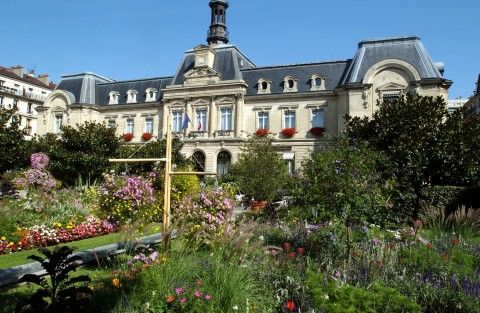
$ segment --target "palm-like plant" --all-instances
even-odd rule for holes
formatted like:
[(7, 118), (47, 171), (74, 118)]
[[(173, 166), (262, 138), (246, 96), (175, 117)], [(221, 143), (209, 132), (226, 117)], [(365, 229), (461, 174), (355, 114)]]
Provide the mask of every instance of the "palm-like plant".
[(18, 305), (16, 312), (33, 312), (37, 313), (48, 312), (56, 313), (85, 311), (91, 294), (91, 291), (86, 284), (92, 280), (86, 275), (82, 275), (74, 277), (69, 277), (69, 274), (81, 265), (81, 257), (77, 255), (72, 255), (73, 251), (70, 247), (66, 246), (55, 247), (52, 251), (45, 248), (38, 249), (44, 256), (31, 255), (27, 258), (40, 262), (47, 274), (46, 276), (31, 274), (24, 275), (19, 282), (27, 282), (35, 284), (40, 287), (26, 302)]

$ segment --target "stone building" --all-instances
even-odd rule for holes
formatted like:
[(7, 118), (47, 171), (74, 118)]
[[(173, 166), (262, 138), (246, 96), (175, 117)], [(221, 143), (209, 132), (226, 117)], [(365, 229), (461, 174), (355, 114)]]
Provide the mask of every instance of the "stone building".
[(20, 127), (24, 131), (26, 139), (31, 139), (37, 133), (37, 113), (36, 108), (42, 105), (49, 94), (55, 89), (55, 85), (49, 82), (49, 75), (40, 75), (37, 77), (31, 72), (27, 74), (22, 66), (16, 66), (11, 68), (7, 68), (0, 66), (0, 108), (17, 108), (17, 118), (21, 119)]
[(476, 84), (476, 88), (474, 92), (474, 95), (466, 102), (464, 106), (473, 112), (480, 112), (480, 73)]
[(321, 147), (329, 137), (344, 128), (344, 117), (347, 113), (354, 116), (371, 116), (376, 109), (377, 100), (390, 100), (410, 91), (420, 95), (444, 96), (447, 101), (450, 81), (443, 77), (443, 66), (434, 62), (418, 37), (403, 37), (361, 41), (353, 59), (303, 64), (258, 67), (237, 46), (229, 44), (227, 25), (228, 2), (224, 0), (211, 0), (209, 4), (211, 11), (211, 24), (208, 32), (207, 45), (198, 45), (185, 53), (177, 72), (172, 76), (126, 81), (115, 81), (93, 73), (86, 73), (64, 76), (56, 90), (48, 98), (40, 111), (40, 133), (59, 132), (60, 126), (66, 124), (73, 125), (87, 121), (101, 122), (117, 129), (118, 134), (134, 134), (130, 143), (143, 143), (142, 134), (151, 133), (158, 137), (163, 137), (168, 115), (172, 120), (173, 132), (184, 141), (183, 151), (187, 157), (194, 155), (201, 169), (222, 173), (228, 170), (228, 165), (237, 158), (244, 141), (260, 129), (266, 130), (274, 136), (276, 144), (290, 170), (298, 168), (302, 160), (314, 149)]

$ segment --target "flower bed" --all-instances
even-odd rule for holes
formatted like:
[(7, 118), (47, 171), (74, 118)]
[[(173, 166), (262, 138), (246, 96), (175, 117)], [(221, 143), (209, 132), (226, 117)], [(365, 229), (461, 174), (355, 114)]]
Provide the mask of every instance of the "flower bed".
[(0, 255), (18, 251), (34, 249), (39, 247), (43, 247), (80, 240), (116, 232), (118, 229), (117, 225), (106, 220), (102, 221), (98, 220), (93, 217), (89, 217), (86, 221), (76, 225), (69, 224), (65, 227), (58, 223), (53, 227), (49, 227), (45, 225), (36, 225), (26, 229), (20, 229), (18, 232), (22, 238), (16, 241), (11, 241), (6, 237), (4, 236), (0, 238)]

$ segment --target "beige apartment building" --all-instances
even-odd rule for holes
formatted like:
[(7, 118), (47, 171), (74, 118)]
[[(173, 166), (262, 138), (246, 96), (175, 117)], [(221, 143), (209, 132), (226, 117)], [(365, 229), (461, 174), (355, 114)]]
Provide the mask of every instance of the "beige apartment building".
[(117, 129), (118, 135), (133, 134), (133, 139), (127, 143), (143, 143), (143, 133), (150, 133), (159, 138), (164, 136), (167, 118), (171, 118), (173, 133), (184, 141), (183, 153), (187, 156), (195, 156), (198, 168), (223, 173), (228, 170), (229, 164), (237, 158), (246, 139), (260, 129), (271, 134), (275, 139), (275, 144), (290, 170), (299, 168), (303, 159), (313, 150), (322, 147), (328, 138), (344, 128), (344, 114), (356, 116), (371, 116), (377, 107), (377, 100), (388, 100), (409, 92), (421, 95), (442, 96), (448, 101), (448, 90), (452, 82), (444, 78), (442, 62), (435, 64), (419, 38), (413, 36), (361, 41), (353, 59), (302, 64), (257, 67), (238, 47), (230, 44), (226, 21), (228, 1), (212, 0), (209, 4), (211, 11), (211, 22), (206, 45), (198, 45), (185, 53), (176, 73), (172, 76), (126, 81), (116, 81), (90, 72), (63, 76), (58, 88), (48, 96), (43, 107), (39, 108), (39, 134), (50, 132), (59, 133), (62, 125), (73, 125), (87, 121), (101, 122)]
[(30, 139), (37, 134), (37, 114), (36, 107), (41, 106), (51, 92), (56, 88), (50, 81), (48, 75), (40, 75), (37, 77), (31, 72), (27, 74), (22, 66), (16, 66), (9, 68), (0, 66), (0, 108), (17, 108), (17, 116), (20, 120), (20, 127), (24, 132), (26, 139)]

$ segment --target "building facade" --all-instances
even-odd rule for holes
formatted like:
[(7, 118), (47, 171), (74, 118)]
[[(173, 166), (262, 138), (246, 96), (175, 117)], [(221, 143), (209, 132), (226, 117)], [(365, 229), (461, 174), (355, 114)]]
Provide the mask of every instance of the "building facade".
[(37, 107), (41, 106), (51, 92), (55, 89), (55, 85), (49, 82), (49, 75), (42, 75), (35, 77), (33, 73), (26, 74), (23, 66), (17, 66), (10, 68), (0, 67), (0, 108), (17, 108), (17, 118), (21, 120), (20, 127), (24, 132), (27, 139), (30, 139), (37, 134)]
[(60, 132), (60, 125), (73, 125), (87, 121), (101, 122), (116, 128), (119, 135), (132, 134), (133, 138), (129, 143), (144, 143), (142, 134), (151, 133), (159, 138), (164, 135), (167, 119), (171, 119), (173, 133), (184, 141), (183, 151), (187, 157), (194, 156), (199, 170), (216, 171), (221, 174), (228, 170), (228, 165), (237, 158), (246, 139), (252, 134), (269, 132), (275, 139), (275, 144), (291, 171), (299, 167), (302, 161), (313, 150), (324, 146), (329, 135), (333, 135), (344, 128), (346, 113), (355, 116), (371, 116), (377, 108), (377, 101), (392, 99), (409, 92), (421, 95), (442, 96), (448, 101), (448, 92), (451, 82), (443, 77), (443, 66), (433, 61), (418, 37), (404, 37), (361, 41), (353, 59), (303, 64), (258, 67), (237, 46), (229, 44), (227, 21), (228, 2), (223, 0), (213, 0), (209, 2), (211, 10), (211, 24), (208, 32), (207, 45), (199, 45), (185, 53), (177, 72), (172, 76), (126, 81), (115, 81), (90, 72), (80, 74), (63, 76), (58, 88), (48, 97), (40, 112), (39, 133)]
[(480, 73), (476, 84), (476, 88), (474, 92), (474, 95), (465, 103), (465, 107), (474, 112), (480, 113)]

